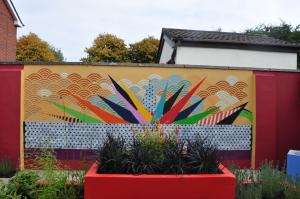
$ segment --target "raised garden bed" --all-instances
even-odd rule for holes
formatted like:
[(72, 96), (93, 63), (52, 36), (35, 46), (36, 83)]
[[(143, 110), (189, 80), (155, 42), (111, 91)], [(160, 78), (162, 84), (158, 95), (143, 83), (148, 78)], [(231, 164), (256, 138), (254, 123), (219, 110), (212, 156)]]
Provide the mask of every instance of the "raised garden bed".
[(196, 199), (202, 198), (209, 199), (234, 199), (235, 193), (235, 184), (236, 182), (235, 177), (228, 169), (221, 165), (219, 167), (221, 174), (191, 174), (187, 175), (185, 174), (175, 175), (145, 174), (139, 175), (117, 174), (97, 174), (98, 165), (95, 162), (85, 176), (84, 181), (85, 199), (105, 198), (106, 199), (165, 199), (169, 198), (176, 199), (183, 199), (181, 198)]

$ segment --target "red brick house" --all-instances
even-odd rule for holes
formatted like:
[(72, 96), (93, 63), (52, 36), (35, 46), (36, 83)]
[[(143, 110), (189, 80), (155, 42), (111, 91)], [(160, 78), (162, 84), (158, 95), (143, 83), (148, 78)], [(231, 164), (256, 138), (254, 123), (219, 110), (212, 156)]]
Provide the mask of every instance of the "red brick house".
[(11, 0), (0, 0), (0, 62), (3, 61), (15, 61), (16, 59), (16, 52), (17, 32), (17, 28), (23, 26), (23, 24)]

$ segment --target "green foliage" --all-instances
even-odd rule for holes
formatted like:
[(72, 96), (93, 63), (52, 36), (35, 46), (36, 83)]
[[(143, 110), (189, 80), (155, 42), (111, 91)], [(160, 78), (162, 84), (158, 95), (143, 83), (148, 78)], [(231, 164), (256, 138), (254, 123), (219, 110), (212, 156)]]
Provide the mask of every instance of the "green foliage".
[(114, 35), (110, 34), (100, 34), (93, 42), (91, 47), (85, 49), (86, 54), (87, 52), (87, 57), (81, 58), (81, 61), (88, 62), (120, 62), (143, 63), (154, 63), (155, 61), (158, 48), (159, 44), (159, 40), (151, 36), (133, 44), (130, 44), (128, 49), (123, 39), (121, 39)]
[(144, 132), (135, 132), (135, 137), (131, 144), (126, 145), (125, 140), (119, 137), (115, 137), (110, 134), (107, 135), (108, 137), (99, 151), (99, 162), (98, 173), (116, 173), (139, 174), (182, 174), (205, 173), (218, 173), (220, 172), (218, 168), (220, 161), (215, 147), (199, 137), (199, 138), (193, 141), (188, 139), (179, 141), (177, 138), (177, 133), (164, 132), (164, 130), (158, 126), (155, 126), (151, 128), (144, 128)]
[(300, 197), (300, 177), (299, 177), (295, 180), (297, 181), (292, 181), (289, 177), (288, 182), (287, 184), (286, 182), (286, 188), (284, 192), (285, 195), (287, 199), (299, 199)]
[(88, 62), (126, 62), (127, 60), (128, 50), (123, 40), (114, 35), (110, 34), (100, 34), (93, 42), (92, 46), (90, 48), (86, 48), (85, 51), (87, 53), (87, 57), (86, 58), (82, 58), (81, 61)]
[(215, 146), (199, 136), (197, 139), (193, 140), (187, 140), (187, 144), (186, 145), (187, 149), (184, 157), (185, 159), (185, 172), (188, 173), (219, 173), (219, 171), (218, 167), (220, 163), (220, 159), (217, 150), (216, 146)]
[(159, 40), (153, 37), (154, 36), (149, 36), (149, 37), (142, 40), (133, 44), (130, 44), (129, 53), (129, 58), (130, 62), (135, 63), (155, 63), (156, 59), (156, 57), (159, 45)]
[(44, 179), (41, 179), (46, 183), (44, 184), (43, 184), (41, 188), (36, 190), (36, 195), (37, 195), (39, 199), (47, 199), (51, 198), (60, 199), (76, 199), (76, 191), (75, 187), (67, 185), (68, 181), (68, 173), (62, 172), (58, 172), (58, 169), (60, 169), (59, 165), (54, 155), (53, 151), (49, 149), (45, 149), (37, 159), (38, 164), (42, 165)]
[[(127, 173), (132, 174), (151, 174), (156, 173), (160, 170), (159, 164), (159, 160), (154, 159), (150, 158), (155, 156), (156, 155), (152, 155), (150, 151), (148, 151), (146, 147), (140, 142), (136, 139), (133, 142), (131, 147), (129, 151), (129, 158), (127, 159), (126, 166), (128, 167), (127, 172)], [(150, 150), (154, 152), (155, 149)]]
[(56, 59), (56, 61), (61, 62), (65, 61), (65, 59), (61, 50), (62, 49), (55, 48), (54, 46), (50, 46), (50, 50), (53, 52)]
[(41, 176), (38, 175), (37, 172), (29, 171), (21, 171), (16, 174), (7, 185), (0, 185), (0, 199), (4, 198), (25, 199), (53, 199), (51, 198), (60, 199), (76, 199), (83, 198), (83, 185), (84, 171), (73, 171), (65, 170), (67, 171), (57, 170), (61, 168), (56, 160), (52, 150), (46, 148), (37, 159), (38, 163), (42, 168), (43, 172)]
[(286, 175), (277, 168), (279, 167), (275, 167), (271, 166), (274, 164), (271, 162), (264, 162), (262, 166), (260, 172), (260, 179), (262, 186), (262, 194), (265, 199), (271, 199), (278, 198), (282, 198), (284, 193), (284, 186), (281, 184), (286, 181)]
[(161, 168), (163, 172), (161, 173), (170, 174), (181, 174), (185, 173), (184, 166), (185, 162), (183, 157), (184, 146), (184, 142), (179, 142), (171, 137), (169, 137), (167, 142), (165, 143), (163, 153), (164, 158), (162, 163)]
[[(281, 21), (280, 25), (271, 25), (261, 24), (254, 28), (245, 30), (247, 31), (245, 32), (249, 34), (260, 35), (265, 35), (279, 39), (286, 41), (297, 43), (299, 44), (300, 42), (300, 24), (294, 27), (290, 24), (287, 23), (283, 21)], [(300, 56), (298, 52), (297, 63), (298, 68), (300, 68)]]
[(147, 156), (148, 159), (153, 161), (154, 164), (161, 164), (162, 161), (164, 157), (163, 156), (163, 149), (165, 141), (165, 137), (161, 135), (161, 133), (162, 129), (157, 125), (155, 125), (151, 128), (144, 127), (144, 132), (142, 133), (137, 132), (135, 136), (136, 136), (136, 144), (140, 143), (141, 147), (142, 148), (148, 153)]
[(7, 160), (0, 160), (0, 178), (8, 178), (13, 176), (15, 172), (15, 167), (11, 161)]
[(22, 196), (17, 194), (16, 192), (10, 192), (9, 194), (7, 186), (4, 184), (0, 182), (0, 199), (22, 199)]
[(38, 185), (34, 183), (39, 179), (38, 173), (32, 172), (20, 171), (13, 177), (7, 186), (7, 188), (6, 192), (9, 194), (16, 194), (22, 196), (22, 198), (28, 198), (26, 199), (35, 198), (35, 191), (38, 187)]
[(257, 171), (252, 169), (248, 170), (236, 169), (231, 168), (232, 171), (236, 177), (236, 199), (261, 199), (262, 197), (262, 191), (261, 184), (257, 183), (254, 183), (258, 181)]
[(32, 33), (28, 33), (30, 34), (23, 36), (18, 39), (17, 44), (17, 48), (16, 57), (17, 61), (26, 61), (30, 62), (39, 61), (43, 61), (56, 62), (64, 60), (61, 50), (55, 48), (46, 42), (39, 38), (36, 34)]
[(127, 160), (128, 155), (126, 151), (126, 144), (125, 139), (124, 139), (120, 137), (115, 137), (111, 134), (107, 132), (107, 136), (102, 147), (99, 150), (99, 162), (100, 164), (98, 168), (98, 173), (124, 173), (125, 169), (124, 165)]
[(236, 177), (236, 199), (300, 199), (300, 177), (295, 183), (290, 179), (285, 172), (284, 166), (281, 170), (276, 166), (274, 167), (272, 162), (264, 162), (259, 170), (253, 170), (231, 169)]

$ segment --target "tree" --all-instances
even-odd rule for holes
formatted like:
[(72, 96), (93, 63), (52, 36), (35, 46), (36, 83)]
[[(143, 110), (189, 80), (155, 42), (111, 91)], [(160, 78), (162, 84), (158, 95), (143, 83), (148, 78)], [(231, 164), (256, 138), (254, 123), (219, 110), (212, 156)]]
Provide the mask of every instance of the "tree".
[(50, 46), (51, 51), (54, 53), (57, 60), (57, 61), (61, 62), (65, 61), (65, 59), (61, 50), (57, 48), (53, 47), (55, 46)]
[(126, 62), (127, 60), (128, 50), (123, 40), (114, 35), (110, 34), (100, 34), (93, 42), (92, 46), (90, 48), (86, 48), (85, 51), (87, 53), (87, 57), (86, 58), (82, 58), (81, 61), (90, 62)]
[(130, 62), (135, 63), (155, 63), (157, 51), (158, 51), (159, 42), (160, 41), (152, 36), (149, 36), (149, 37), (142, 40), (133, 44), (130, 44), (129, 53), (129, 58)]
[(18, 39), (17, 44), (17, 48), (16, 57), (17, 61), (30, 61), (28, 62), (35, 61), (45, 61), (54, 62), (63, 61), (64, 59), (63, 55), (61, 51), (62, 50), (57, 49), (41, 39), (35, 34), (34, 33), (30, 33), (27, 35), (23, 36)]
[[(291, 25), (283, 21), (282, 20), (280, 25), (268, 25), (262, 24), (252, 29), (248, 29), (247, 28), (246, 33), (250, 34), (261, 35), (265, 35), (276, 38), (278, 39), (296, 43), (300, 43), (300, 25), (298, 25), (294, 27)], [(297, 67), (300, 68), (300, 55), (298, 52), (297, 61)]]

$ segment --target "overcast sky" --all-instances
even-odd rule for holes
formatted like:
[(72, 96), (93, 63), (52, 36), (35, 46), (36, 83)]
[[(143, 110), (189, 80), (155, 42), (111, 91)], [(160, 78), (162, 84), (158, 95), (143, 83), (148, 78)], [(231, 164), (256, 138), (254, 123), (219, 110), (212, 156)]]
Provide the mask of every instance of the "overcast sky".
[(19, 14), (25, 25), (25, 27), (18, 29), (18, 37), (33, 32), (37, 34), (43, 39), (56, 47), (61, 49), (67, 61), (79, 61), (80, 58), (86, 56), (84, 52), (85, 47), (91, 46), (92, 42), (99, 33), (112, 33), (125, 40), (126, 44), (132, 43), (140, 40), (150, 35), (160, 38), (161, 27), (192, 29), (207, 30), (215, 30), (220, 28), (224, 31), (233, 31), (240, 32), (261, 23), (274, 24), (279, 24), (281, 19), (291, 24), (295, 25), (300, 24), (300, 0), (172, 0), (74, 0), (13, 0)]

